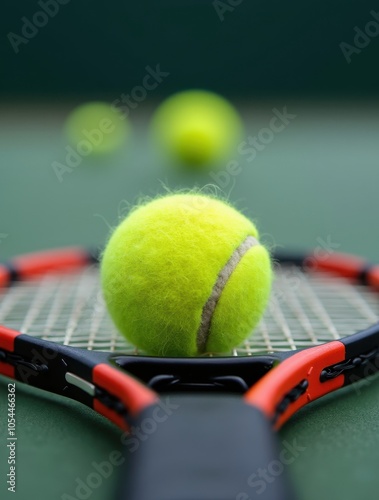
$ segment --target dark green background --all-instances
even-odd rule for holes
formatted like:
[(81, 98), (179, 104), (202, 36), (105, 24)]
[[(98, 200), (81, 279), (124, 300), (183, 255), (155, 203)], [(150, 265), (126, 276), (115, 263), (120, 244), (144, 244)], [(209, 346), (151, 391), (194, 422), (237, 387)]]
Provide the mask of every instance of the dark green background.
[(21, 45), (19, 54), (15, 54), (7, 38), (10, 32), (21, 34), (24, 16), (31, 21), (36, 11), (41, 10), (36, 1), (8, 2), (0, 21), (0, 33), (2, 42), (0, 91), (7, 95), (19, 96), (24, 94), (62, 99), (65, 95), (78, 96), (118, 94), (139, 84), (146, 65), (159, 64), (174, 75), (160, 93), (165, 94), (181, 88), (194, 87), (210, 88), (228, 94), (240, 96), (285, 94), (295, 96), (304, 95), (355, 96), (360, 98), (379, 95), (378, 44), (373, 41), (348, 66), (339, 47), (340, 42), (353, 43), (355, 25), (363, 29), (371, 19), (370, 11), (379, 9), (377, 2), (371, 0), (335, 1), (319, 1), (243, 0), (232, 12), (226, 11), (223, 23), (219, 19), (211, 0), (144, 0), (140, 2), (72, 0), (66, 5), (62, 5), (57, 15), (49, 21), (27, 45)]
[[(251, 161), (235, 152), (234, 157), (242, 171), (221, 187), (235, 205), (257, 221), (264, 239), (270, 246), (313, 248), (331, 241), (337, 250), (361, 254), (378, 261), (378, 233), (377, 204), (379, 179), (378, 150), (379, 137), (378, 70), (379, 39), (375, 39), (347, 64), (338, 45), (343, 41), (352, 43), (355, 25), (363, 28), (371, 19), (370, 10), (379, 8), (375, 2), (270, 2), (245, 0), (220, 23), (210, 1), (111, 2), (70, 1), (16, 56), (8, 43), (7, 33), (21, 31), (21, 16), (32, 17), (37, 9), (37, 2), (8, 2), (0, 21), (1, 44), (0, 121), (0, 258), (48, 247), (81, 244), (102, 246), (110, 230), (141, 195), (155, 196), (166, 184), (170, 189), (217, 184), (216, 171), (200, 173), (180, 171), (160, 156), (150, 143), (148, 129), (150, 118), (161, 97), (182, 88), (201, 87), (219, 91), (233, 98), (246, 123), (246, 136), (255, 135), (269, 123), (275, 108), (286, 109), (297, 117)], [(307, 449), (288, 469), (303, 500), (375, 498), (379, 489), (379, 382), (374, 380), (357, 395), (354, 389), (343, 390), (305, 408), (289, 422), (281, 432), (281, 439), (296, 440)], [(97, 415), (75, 403), (17, 385), (18, 494), (6, 494), (4, 476), (6, 451), (4, 446), (6, 379), (0, 379), (0, 498), (59, 500), (63, 493), (73, 493), (76, 477), (85, 478), (92, 470), (91, 462), (105, 460), (113, 450), (121, 448), (118, 430)], [(88, 159), (59, 182), (52, 168), (53, 161), (64, 161), (67, 142), (61, 132), (65, 119), (75, 103), (92, 98), (116, 98), (141, 83), (147, 65), (159, 65), (171, 74), (130, 116), (135, 131), (125, 148), (111, 157), (95, 160)], [(111, 499), (116, 478), (115, 474), (89, 497), (94, 500)]]

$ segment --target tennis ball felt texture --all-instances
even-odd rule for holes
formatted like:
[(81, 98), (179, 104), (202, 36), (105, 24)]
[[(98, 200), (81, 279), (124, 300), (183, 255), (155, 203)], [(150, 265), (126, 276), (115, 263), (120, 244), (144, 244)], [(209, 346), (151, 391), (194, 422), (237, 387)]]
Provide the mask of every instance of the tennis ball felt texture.
[(106, 102), (90, 102), (77, 107), (69, 116), (66, 122), (66, 133), (71, 145), (76, 149), (84, 156), (91, 154), (106, 154), (111, 153), (121, 147), (125, 142), (130, 132), (130, 125), (126, 118), (123, 114)]
[(174, 194), (157, 199), (135, 208), (113, 233), (103, 254), (101, 265), (101, 278), (104, 296), (109, 311), (117, 327), (131, 343), (149, 354), (165, 356), (191, 356), (206, 353), (225, 353), (241, 343), (250, 333), (261, 317), (268, 299), (271, 283), (271, 269), (270, 258), (266, 248), (259, 243), (257, 230), (253, 223), (227, 203), (204, 195), (194, 194)]
[(202, 167), (224, 163), (236, 149), (242, 135), (243, 126), (240, 118), (234, 107), (222, 97), (211, 92), (198, 90), (191, 90), (175, 94), (162, 103), (154, 115), (152, 122), (152, 130), (155, 141), (163, 150), (176, 161), (186, 165)]

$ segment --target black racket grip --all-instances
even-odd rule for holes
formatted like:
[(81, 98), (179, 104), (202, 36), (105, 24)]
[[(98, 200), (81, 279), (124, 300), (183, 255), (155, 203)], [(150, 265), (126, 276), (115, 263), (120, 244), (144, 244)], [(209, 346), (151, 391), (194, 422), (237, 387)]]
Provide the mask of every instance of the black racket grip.
[[(261, 411), (248, 405), (240, 398), (232, 396), (209, 395), (205, 396), (177, 396), (149, 408), (143, 412), (128, 436), (123, 440), (126, 448), (126, 470), (122, 477), (118, 500), (295, 500), (296, 496), (287, 480), (286, 467), (294, 460), (290, 449), (279, 445), (277, 435)], [(292, 446), (292, 454), (300, 454), (297, 449)]]

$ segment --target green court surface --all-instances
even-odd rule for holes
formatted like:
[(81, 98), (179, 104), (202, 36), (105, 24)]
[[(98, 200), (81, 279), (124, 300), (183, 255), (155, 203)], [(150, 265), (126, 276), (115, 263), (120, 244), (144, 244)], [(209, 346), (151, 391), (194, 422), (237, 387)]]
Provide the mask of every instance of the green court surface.
[[(236, 103), (246, 122), (246, 138), (258, 137), (259, 148), (234, 152), (234, 172), (229, 174), (226, 164), (221, 170), (209, 172), (186, 172), (172, 166), (152, 148), (147, 129), (154, 104), (136, 109), (131, 116), (135, 130), (126, 147), (112, 156), (93, 160), (87, 157), (59, 179), (52, 165), (65, 162), (66, 142), (60, 131), (70, 105), (53, 106), (46, 103), (3, 105), (0, 111), (0, 256), (2, 260), (16, 254), (69, 245), (103, 246), (111, 229), (140, 197), (153, 196), (167, 189), (216, 186), (239, 208), (257, 221), (264, 241), (271, 247), (289, 249), (309, 249), (316, 248), (360, 254), (371, 260), (378, 260), (379, 248), (377, 206), (379, 179), (378, 151), (379, 137), (379, 103), (375, 103), (279, 100)], [(81, 497), (74, 492), (81, 480), (87, 483), (97, 466), (122, 449), (119, 430), (94, 412), (74, 402), (16, 384), (17, 412), (17, 494), (7, 492), (5, 483), (7, 449), (5, 440), (7, 379), (0, 376), (0, 498), (52, 500), (74, 498), (111, 499), (118, 478), (113, 473), (90, 491), (81, 490)], [(287, 468), (302, 500), (333, 499), (362, 500), (376, 497), (379, 490), (379, 380), (374, 379), (360, 386), (344, 389), (304, 408), (288, 422), (280, 432), (280, 440), (294, 447), (294, 460)], [(263, 133), (276, 113), (286, 110), (283, 130), (269, 135)]]

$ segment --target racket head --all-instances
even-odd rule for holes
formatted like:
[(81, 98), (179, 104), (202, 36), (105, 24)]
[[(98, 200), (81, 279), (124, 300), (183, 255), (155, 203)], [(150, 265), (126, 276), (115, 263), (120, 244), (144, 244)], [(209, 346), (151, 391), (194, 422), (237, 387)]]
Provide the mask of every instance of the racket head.
[[(118, 334), (105, 308), (99, 284), (98, 259), (92, 253), (80, 248), (69, 248), (19, 257), (0, 267), (0, 323), (11, 329), (31, 336), (35, 343), (47, 341), (66, 347), (77, 349), (81, 360), (86, 360), (88, 372), (99, 362), (108, 362), (134, 375), (158, 391), (198, 391), (245, 392), (280, 363), (304, 349), (338, 341), (379, 321), (379, 306), (377, 298), (378, 270), (377, 266), (368, 266), (362, 259), (339, 254), (296, 254), (274, 255), (275, 277), (272, 295), (265, 315), (254, 332), (228, 355), (196, 358), (163, 358), (144, 356)], [(320, 370), (343, 360), (340, 354), (335, 358), (320, 360)], [(249, 401), (266, 408), (265, 402), (249, 393)], [(286, 376), (289, 384), (294, 383), (290, 372), (296, 373), (293, 363)], [(275, 402), (265, 411), (272, 416)], [(86, 372), (84, 378), (90, 382), (90, 374)], [(340, 384), (330, 384), (332, 390)], [(273, 397), (279, 398), (274, 389)], [(280, 390), (288, 390), (289, 385)]]

